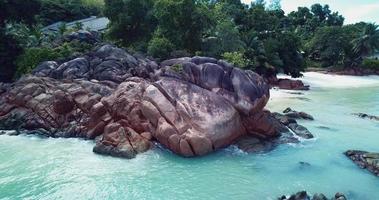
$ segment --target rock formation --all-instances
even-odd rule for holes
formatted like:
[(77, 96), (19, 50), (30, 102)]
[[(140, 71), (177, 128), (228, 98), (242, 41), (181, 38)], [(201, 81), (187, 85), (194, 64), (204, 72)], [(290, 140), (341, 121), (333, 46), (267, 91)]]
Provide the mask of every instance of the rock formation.
[[(308, 195), (306, 191), (302, 191), (295, 194), (294, 194), (287, 198), (286, 196), (281, 196), (283, 197), (278, 198), (278, 200), (329, 200), (325, 195), (321, 193), (315, 194), (314, 194), (312, 198)], [(347, 199), (344, 194), (340, 193), (336, 193), (334, 197), (330, 198), (330, 200), (347, 200)]]
[(364, 169), (366, 169), (372, 173), (377, 176), (379, 176), (379, 153), (373, 153), (364, 151), (350, 150), (345, 152), (345, 155), (348, 157), (356, 164), (361, 168)]
[(357, 116), (363, 119), (367, 119), (377, 121), (379, 121), (379, 116), (376, 116), (363, 113), (353, 113), (353, 115)]
[(158, 142), (177, 154), (188, 157), (204, 155), (231, 144), (239, 138), (245, 136), (257, 137), (263, 140), (278, 137), (283, 129), (282, 125), (264, 108), (269, 98), (269, 87), (260, 76), (253, 72), (239, 69), (223, 61), (205, 57), (181, 58), (164, 61), (159, 65), (154, 61), (138, 56), (131, 55), (123, 50), (110, 45), (104, 45), (93, 52), (59, 65), (55, 61), (44, 62), (35, 69), (32, 74), (24, 77), (11, 85), (0, 85), (0, 129), (15, 129), (20, 132), (46, 135), (52, 137), (78, 137), (97, 140), (93, 152), (132, 159), (137, 154), (148, 150), (153, 146), (153, 142)]
[(275, 74), (275, 76), (271, 76), (266, 78), (268, 83), (272, 86), (280, 89), (291, 90), (309, 90), (310, 88), (310, 86), (309, 85), (305, 85), (301, 80), (295, 80), (284, 78), (280, 78), (278, 79)]

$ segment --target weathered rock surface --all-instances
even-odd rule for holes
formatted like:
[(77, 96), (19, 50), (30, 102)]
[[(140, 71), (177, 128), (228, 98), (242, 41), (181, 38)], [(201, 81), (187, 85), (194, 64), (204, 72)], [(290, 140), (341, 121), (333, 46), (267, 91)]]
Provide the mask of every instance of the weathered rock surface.
[(282, 197), (278, 198), (278, 200), (347, 200), (347, 199), (344, 194), (340, 193), (336, 193), (335, 196), (329, 199), (323, 194), (321, 193), (317, 193), (312, 196), (314, 197), (310, 197), (307, 193), (306, 191), (303, 191), (299, 192), (290, 196), (291, 197), (287, 197), (283, 195)]
[(54, 62), (45, 62), (35, 69), (32, 76), (26, 76), (9, 86), (0, 87), (0, 129), (15, 129), (33, 134), (37, 133), (53, 137), (79, 137), (96, 140), (95, 153), (130, 158), (151, 148), (155, 140), (177, 154), (188, 157), (204, 155), (231, 144), (239, 138), (248, 135), (265, 139), (278, 137), (285, 128), (269, 112), (263, 110), (269, 98), (269, 87), (260, 76), (252, 72), (235, 68), (226, 62), (204, 57), (184, 58), (165, 61), (159, 66), (153, 61), (137, 56), (132, 56), (123, 50), (110, 45), (106, 45), (93, 52), (59, 65)]
[(379, 153), (375, 153), (363, 151), (353, 150), (349, 150), (345, 152), (345, 155), (348, 157), (356, 164), (361, 168), (364, 169), (366, 169), (372, 173), (377, 176), (379, 176)]
[[(280, 122), (281, 124), (289, 129), (298, 136), (305, 139), (309, 139), (314, 138), (313, 134), (305, 127), (297, 123), (296, 118), (304, 119), (313, 120), (313, 117), (308, 114), (301, 112), (292, 111), (291, 109), (287, 108), (287, 109), (283, 111), (288, 113), (284, 114), (276, 113), (272, 113), (272, 116)], [(282, 132), (284, 132), (283, 128), (282, 130), (281, 128)], [(304, 113), (302, 114), (299, 113)]]
[(150, 78), (150, 76), (158, 66), (154, 61), (132, 55), (121, 49), (111, 45), (104, 45), (95, 51), (69, 61), (58, 66), (58, 64), (51, 61), (42, 63), (31, 73), (34, 75), (40, 77), (49, 77), (60, 80), (65, 79), (78, 79), (80, 78), (88, 80), (108, 81), (113, 83), (118, 84), (133, 76), (137, 76), (145, 78)]
[(308, 114), (304, 112), (300, 112), (293, 110), (290, 108), (286, 108), (283, 112), (285, 115), (286, 116), (293, 119), (301, 119), (310, 120), (314, 120), (314, 117), (309, 114)]
[(279, 79), (275, 76), (271, 76), (273, 77), (268, 77), (267, 80), (271, 86), (276, 87), (280, 89), (291, 90), (309, 90), (310, 88), (310, 86), (309, 85), (305, 85), (301, 80), (295, 80), (284, 78), (279, 78)]

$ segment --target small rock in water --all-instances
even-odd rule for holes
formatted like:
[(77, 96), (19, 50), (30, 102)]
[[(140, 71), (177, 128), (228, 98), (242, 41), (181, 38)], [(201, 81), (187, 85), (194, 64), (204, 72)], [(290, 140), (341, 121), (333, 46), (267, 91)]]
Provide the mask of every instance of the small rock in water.
[(312, 165), (310, 163), (301, 161), (298, 163), (303, 167), (309, 167)]
[(294, 123), (289, 124), (288, 126), (294, 133), (300, 137), (301, 137), (305, 139), (309, 139), (314, 138), (314, 137), (310, 131), (308, 129), (301, 125)]
[(346, 157), (347, 156), (356, 164), (361, 168), (364, 169), (366, 169), (372, 173), (377, 176), (379, 176), (379, 153), (374, 153), (363, 151), (353, 150), (349, 150), (345, 152)]
[(321, 194), (322, 193), (318, 193), (314, 195), (312, 199), (313, 200), (328, 200), (325, 195)]
[(338, 193), (335, 194), (335, 199), (338, 200), (347, 200), (347, 199), (344, 194), (338, 192)]
[(304, 93), (300, 92), (286, 92), (289, 94), (300, 95), (304, 95)]
[(314, 117), (309, 114), (308, 114), (304, 112), (300, 112), (293, 110), (292, 109), (288, 107), (289, 108), (287, 108), (282, 112), (286, 115), (285, 116), (296, 119), (303, 119), (310, 120), (314, 120)]
[(353, 115), (357, 116), (364, 119), (368, 119), (372, 120), (379, 121), (379, 116), (370, 115), (363, 113), (353, 113)]
[(20, 134), (21, 133), (15, 130), (13, 130), (11, 131), (5, 132), (6, 134), (12, 136), (16, 136)]
[(317, 128), (327, 130), (334, 130), (332, 128), (325, 126), (317, 126)]
[[(324, 194), (320, 193), (316, 193), (312, 198), (308, 195), (306, 191), (302, 191), (292, 195), (288, 198), (287, 197), (283, 195), (282, 197), (278, 198), (278, 200), (328, 200), (328, 199)], [(332, 200), (347, 200), (347, 199), (344, 194), (340, 193), (337, 193), (334, 198), (329, 199)]]
[(304, 97), (291, 97), (291, 99), (296, 99), (309, 102), (311, 101), (311, 99)]
[(238, 148), (247, 153), (262, 153), (267, 152), (271, 150), (275, 147), (276, 144), (274, 140), (271, 141), (267, 140), (262, 140), (252, 136), (243, 136), (236, 141), (235, 144)]

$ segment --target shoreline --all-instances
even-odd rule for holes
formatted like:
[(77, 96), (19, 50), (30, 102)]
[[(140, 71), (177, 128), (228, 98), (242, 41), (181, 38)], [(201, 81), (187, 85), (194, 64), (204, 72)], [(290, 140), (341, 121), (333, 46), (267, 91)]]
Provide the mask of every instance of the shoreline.
[(349, 68), (340, 70), (329, 68), (320, 68), (310, 67), (305, 70), (305, 72), (316, 72), (325, 74), (340, 75), (345, 76), (343, 75), (350, 76), (379, 76), (379, 69), (377, 70), (366, 69), (356, 68)]

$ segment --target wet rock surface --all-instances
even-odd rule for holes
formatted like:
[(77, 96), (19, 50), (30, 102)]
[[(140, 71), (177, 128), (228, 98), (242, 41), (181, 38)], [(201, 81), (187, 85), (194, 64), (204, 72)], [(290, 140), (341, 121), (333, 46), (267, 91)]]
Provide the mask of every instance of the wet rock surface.
[(175, 153), (187, 157), (204, 155), (234, 143), (239, 138), (246, 136), (256, 137), (263, 141), (279, 137), (281, 132), (288, 129), (275, 119), (269, 111), (265, 111), (264, 107), (269, 99), (269, 87), (261, 77), (253, 72), (239, 69), (223, 61), (204, 57), (182, 58), (165, 61), (159, 65), (153, 61), (139, 56), (134, 56), (112, 45), (105, 45), (94, 51), (60, 65), (53, 61), (43, 63), (33, 71), (32, 75), (25, 76), (13, 84), (1, 86), (0, 101), (0, 129), (15, 129), (25, 133), (42, 135), (52, 137), (78, 137), (97, 140), (93, 152), (120, 157), (131, 158), (150, 149), (154, 142), (158, 142)]
[(357, 116), (363, 119), (367, 119), (377, 121), (379, 122), (379, 116), (376, 116), (363, 113), (353, 113), (353, 115)]
[(314, 120), (313, 116), (310, 115), (304, 112), (299, 112), (295, 111), (290, 108), (288, 108), (283, 111), (283, 114), (279, 113), (273, 113), (272, 116), (282, 124), (286, 128), (290, 130), (299, 137), (306, 139), (309, 139), (314, 138), (313, 134), (305, 127), (299, 124), (298, 123), (296, 119), (305, 120)]
[(250, 153), (264, 153), (272, 150), (276, 147), (281, 144), (289, 144), (300, 143), (299, 138), (306, 139), (310, 139), (314, 138), (313, 134), (305, 127), (297, 123), (295, 118), (309, 120), (315, 120), (312, 116), (303, 112), (298, 112), (288, 108), (284, 110), (284, 114), (276, 113), (269, 113), (268, 119), (270, 119), (272, 126), (273, 124), (274, 129), (281, 133), (279, 137), (264, 138), (258, 134), (252, 134), (238, 138), (238, 139), (234, 144), (240, 149), (245, 152)]
[(312, 196), (312, 198), (306, 191), (302, 191), (288, 197), (283, 195), (282, 197), (278, 198), (278, 200), (347, 200), (346, 196), (344, 194), (340, 193), (336, 193), (334, 197), (330, 198), (327, 198), (324, 194), (320, 193), (317, 193)]
[(364, 151), (354, 150), (349, 150), (344, 153), (344, 154), (348, 157), (357, 165), (361, 168), (364, 169), (366, 169), (372, 173), (377, 176), (379, 176), (379, 153), (368, 152)]
[(310, 120), (314, 120), (314, 117), (309, 114), (308, 114), (304, 112), (300, 112), (293, 110), (290, 108), (286, 108), (283, 112), (285, 116), (286, 116), (293, 119), (301, 119)]
[(276, 87), (280, 89), (291, 90), (309, 90), (310, 88), (310, 86), (309, 85), (305, 85), (301, 80), (281, 79), (274, 78), (270, 78), (269, 81), (270, 85), (274, 87)]

